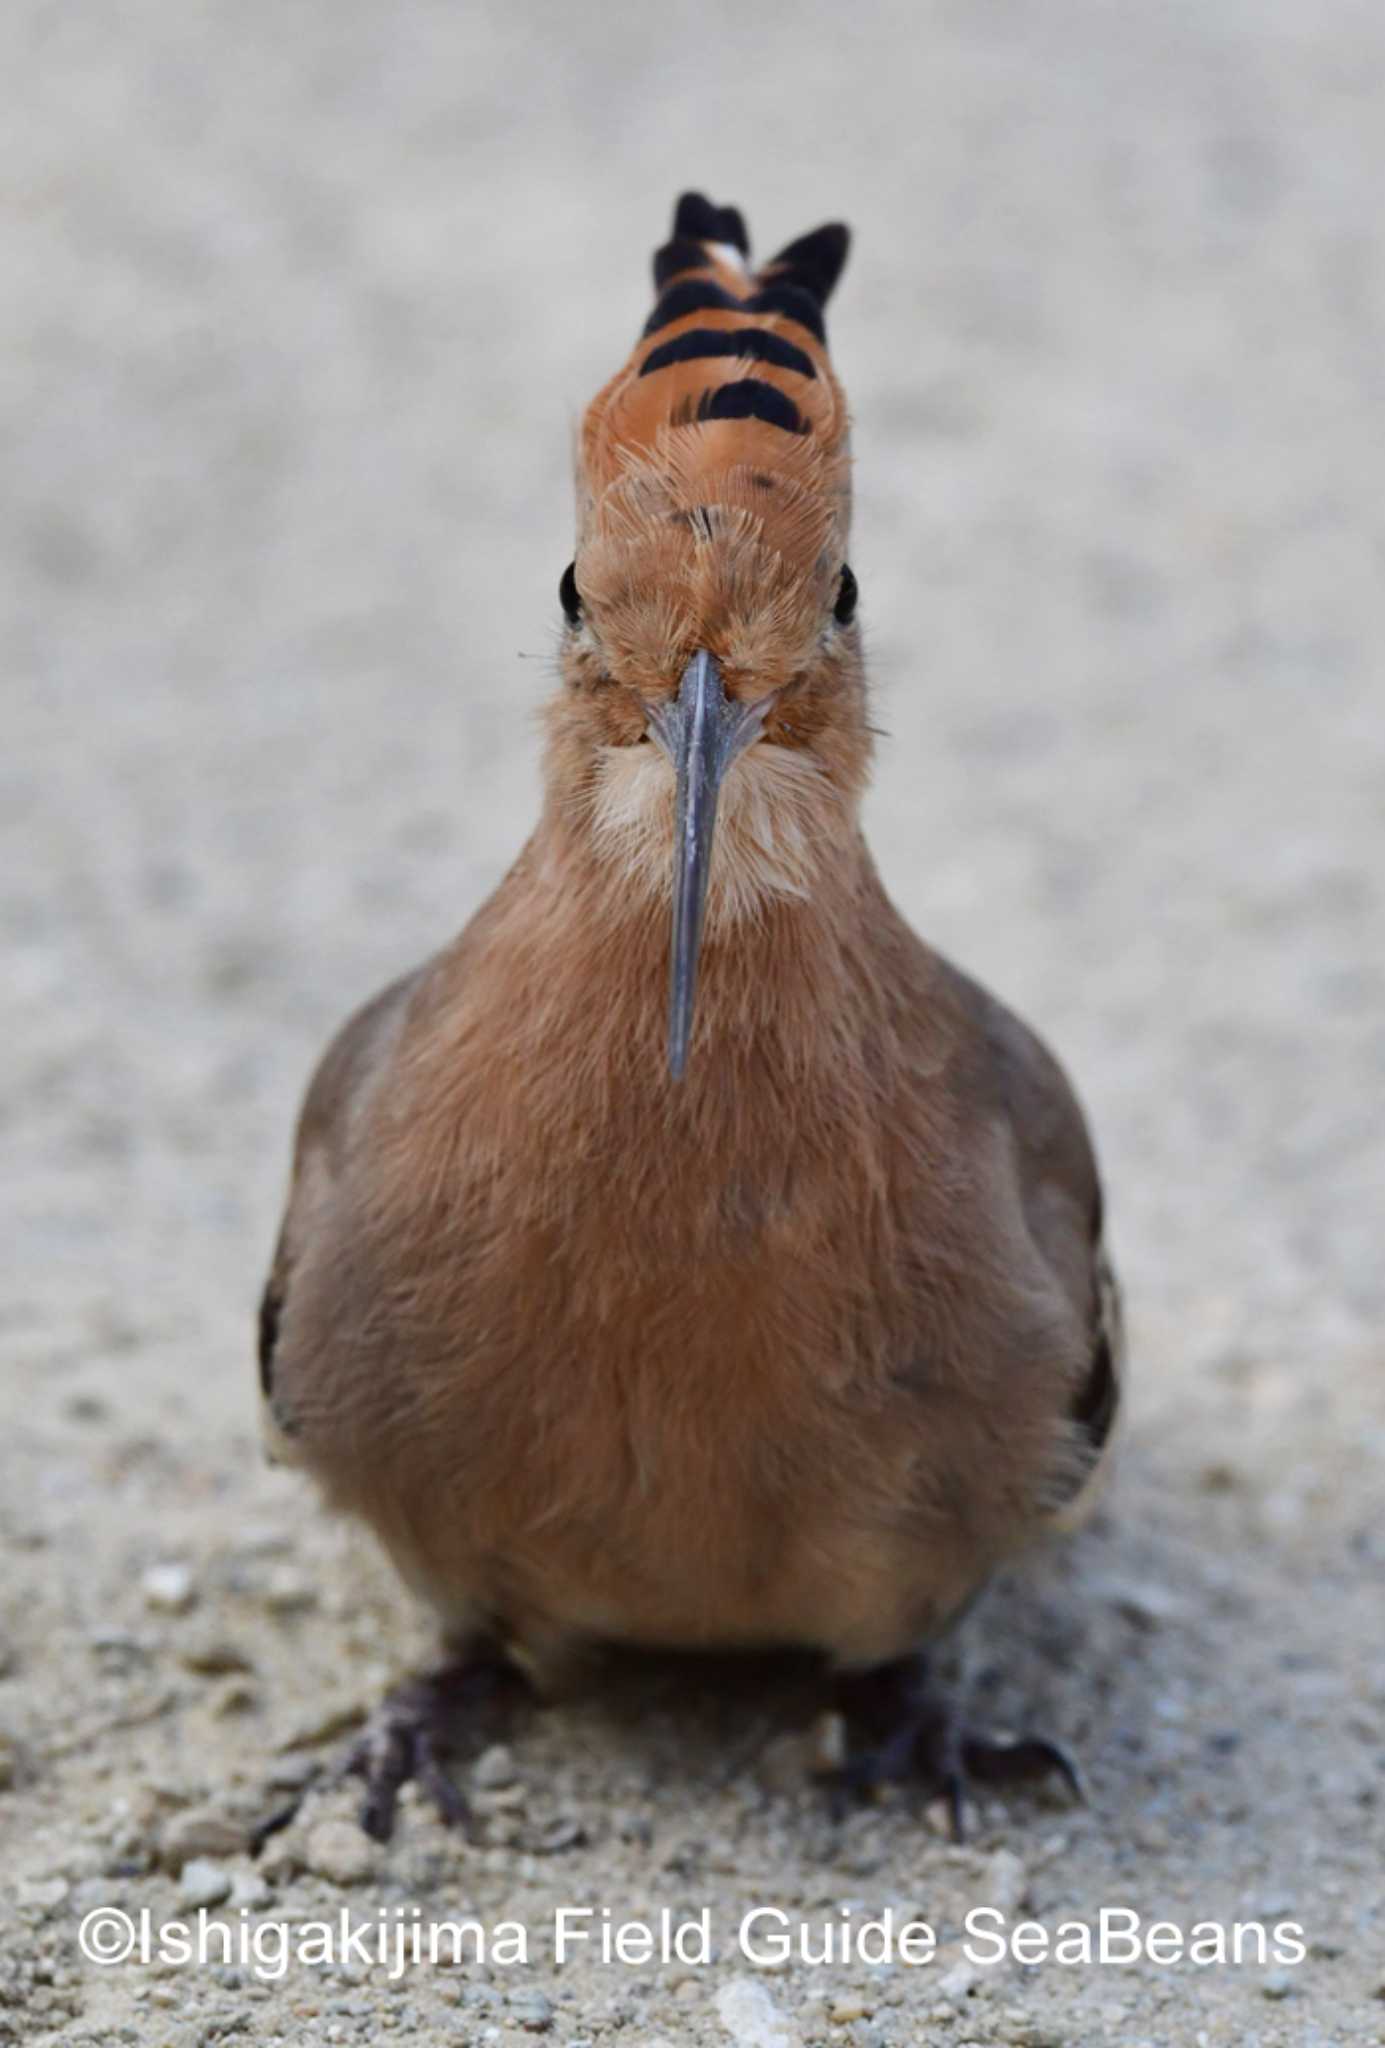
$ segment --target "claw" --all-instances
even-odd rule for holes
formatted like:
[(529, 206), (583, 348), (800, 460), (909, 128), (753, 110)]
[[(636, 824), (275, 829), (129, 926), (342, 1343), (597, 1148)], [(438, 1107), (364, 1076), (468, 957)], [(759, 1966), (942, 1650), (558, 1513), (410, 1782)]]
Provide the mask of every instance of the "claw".
[(1046, 1737), (1032, 1735), (1021, 1737), (964, 1735), (962, 1743), (962, 1757), (966, 1774), (975, 1781), (991, 1784), (1010, 1784), (1055, 1776), (1063, 1780), (1077, 1803), (1087, 1804), (1086, 1789), (1075, 1759), (1060, 1745)]
[(315, 1772), (292, 1797), (268, 1813), (251, 1830), (248, 1846), (249, 1855), (257, 1858), (270, 1838), (289, 1826), (297, 1816), (309, 1788), (318, 1781), (320, 1773)]
[(389, 1694), (367, 1727), (330, 1772), (316, 1772), (294, 1799), (268, 1814), (251, 1834), (252, 1853), (258, 1854), (266, 1841), (293, 1821), (310, 1786), (324, 1781), (334, 1785), (351, 1776), (362, 1780), (365, 1789), (359, 1815), (361, 1828), (374, 1840), (386, 1843), (394, 1833), (400, 1789), (412, 1779), (434, 1806), (445, 1825), (459, 1827), (471, 1841), (475, 1839), (475, 1820), (466, 1798), (445, 1767), (450, 1724), (475, 1719), (505, 1696), (523, 1687), (524, 1680), (513, 1666), (492, 1653), (455, 1664), (429, 1676), (405, 1683)]
[(1054, 1776), (1061, 1778), (1077, 1801), (1085, 1803), (1085, 1790), (1076, 1763), (1058, 1744), (1042, 1736), (1014, 1737), (967, 1731), (954, 1707), (938, 1704), (927, 1688), (925, 1660), (918, 1656), (847, 1680), (845, 1710), (864, 1719), (877, 1740), (849, 1757), (827, 1780), (832, 1819), (840, 1822), (849, 1803), (888, 1781), (920, 1780), (938, 1790), (945, 1802), (952, 1839), (959, 1844), (965, 1839), (965, 1801), (969, 1784), (1011, 1784)]

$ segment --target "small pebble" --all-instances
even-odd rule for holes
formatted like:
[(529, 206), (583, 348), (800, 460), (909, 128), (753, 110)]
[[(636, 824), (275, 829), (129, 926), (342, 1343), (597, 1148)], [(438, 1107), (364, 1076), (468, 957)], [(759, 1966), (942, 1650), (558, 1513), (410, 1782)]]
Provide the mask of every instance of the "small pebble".
[(308, 1836), (304, 1859), (309, 1870), (335, 1884), (348, 1886), (363, 1882), (373, 1874), (377, 1860), (375, 1846), (357, 1824), (346, 1820), (324, 1820), (315, 1825)]
[(232, 1890), (232, 1875), (222, 1864), (200, 1857), (187, 1862), (183, 1867), (179, 1883), (179, 1902), (188, 1908), (208, 1908), (227, 1900)]
[(74, 1884), (69, 1895), (69, 1909), (77, 1921), (94, 1908), (98, 1906), (122, 1903), (119, 1899), (113, 1899), (111, 1878), (107, 1876), (88, 1877)]
[(553, 2020), (553, 2007), (548, 1998), (539, 1991), (528, 1990), (513, 1993), (507, 2001), (509, 2015), (517, 2025), (531, 2032), (545, 2032), (551, 2027)]
[(848, 1993), (834, 1998), (829, 2007), (829, 2018), (835, 2024), (841, 2025), (872, 2017), (874, 2006), (858, 1994)]
[(494, 1790), (512, 1785), (519, 1775), (513, 1754), (508, 1745), (497, 1743), (484, 1750), (473, 1765), (472, 1776), (474, 1785), (480, 1790)]
[(247, 1558), (291, 1555), (295, 1546), (293, 1536), (285, 1530), (267, 1525), (252, 1525), (240, 1530), (235, 1546), (235, 1556)]
[(97, 1627), (88, 1632), (86, 1640), (97, 1655), (125, 1665), (148, 1661), (151, 1653), (150, 1643), (131, 1631), (109, 1627)]
[(570, 1816), (560, 1816), (543, 1827), (525, 1843), (532, 1853), (539, 1855), (551, 1855), (560, 1854), (585, 1844), (587, 1837), (586, 1830), (580, 1821)]
[(1125, 1618), (1141, 1629), (1152, 1631), (1178, 1621), (1185, 1612), (1185, 1605), (1172, 1590), (1156, 1582), (1113, 1579), (1101, 1583), (1096, 1590)]
[(252, 1912), (262, 1910), (272, 1904), (275, 1896), (257, 1866), (251, 1865), (236, 1870), (233, 1875), (230, 1902), (235, 1908)]
[(1070, 2036), (1065, 2032), (1057, 2032), (1044, 2023), (1023, 2014), (1012, 2012), (1003, 2018), (997, 2037), (1012, 2048), (1071, 2048)]
[(949, 1967), (938, 1980), (936, 1988), (941, 1997), (950, 2001), (959, 2002), (970, 1994), (977, 1980), (977, 1968), (964, 1958)]
[(263, 1595), (264, 1604), (275, 1614), (285, 1615), (308, 1611), (317, 1605), (319, 1596), (316, 1587), (291, 1565), (281, 1565), (274, 1568), (266, 1582)]
[[(923, 1822), (932, 1834), (949, 1841), (953, 1839), (953, 1819), (950, 1803), (942, 1797), (928, 1801), (923, 1812)], [(969, 1834), (974, 1826), (973, 1811), (969, 1804), (964, 1804), (962, 1818), (964, 1832)]]
[(359, 1700), (338, 1698), (323, 1700), (305, 1714), (302, 1720), (281, 1738), (277, 1746), (281, 1752), (321, 1745), (360, 1725), (366, 1716)]
[(64, 1878), (57, 1876), (48, 1879), (36, 1880), (20, 1880), (15, 1888), (15, 1896), (18, 1906), (47, 1911), (61, 1904), (68, 1896), (69, 1886)]
[(188, 1565), (177, 1562), (166, 1562), (152, 1566), (143, 1573), (141, 1584), (145, 1603), (153, 1610), (177, 1615), (189, 1611), (197, 1600), (197, 1591), (193, 1572)]
[(529, 1789), (521, 1780), (513, 1784), (487, 1791), (473, 1786), (473, 1794), (488, 1814), (517, 1813), (526, 1807), (529, 1799)]
[(1008, 1916), (1023, 1904), (1028, 1890), (1029, 1879), (1025, 1864), (1011, 1851), (1003, 1849), (996, 1852), (988, 1859), (982, 1883), (984, 1901)]
[(1295, 1912), (1295, 1901), (1291, 1896), (1279, 1891), (1269, 1891), (1254, 1898), (1250, 1906), (1250, 1913), (1254, 1918), (1268, 1922), (1288, 1919)]
[(248, 1847), (248, 1830), (241, 1824), (210, 1808), (194, 1808), (175, 1816), (164, 1829), (161, 1844), (161, 1855), (165, 1865), (176, 1872), (194, 1859), (206, 1857), (215, 1858), (239, 1854)]
[(1262, 1996), (1268, 2000), (1279, 2001), (1286, 1999), (1293, 1995), (1295, 1987), (1292, 1977), (1287, 1971), (1280, 1970), (1270, 1973), (1263, 1981), (1260, 1988)]
[(459, 2003), (473, 2009), (488, 2009), (498, 2006), (501, 2002), (501, 1994), (490, 1985), (480, 1982), (470, 1982), (463, 1985), (459, 1993)]
[(267, 1781), (270, 1788), (275, 1790), (296, 1791), (307, 1785), (318, 1773), (320, 1766), (315, 1758), (301, 1755), (289, 1755), (275, 1761), (268, 1770)]
[(296, 1827), (290, 1826), (271, 1835), (258, 1858), (256, 1867), (263, 1879), (272, 1885), (290, 1881), (305, 1868), (302, 1835)]
[(256, 1687), (243, 1677), (233, 1677), (225, 1680), (211, 1695), (208, 1702), (210, 1711), (215, 1718), (224, 1719), (253, 1710), (258, 1705), (260, 1696)]
[(800, 2048), (801, 2037), (793, 2023), (781, 2010), (763, 1983), (743, 1975), (732, 1978), (719, 1989), (715, 1998), (715, 2010), (722, 2025), (739, 2048)]
[(185, 1668), (200, 1675), (221, 1675), (252, 1670), (253, 1666), (250, 1656), (235, 1643), (221, 1636), (204, 1634), (193, 1638), (179, 1648), (179, 1660)]

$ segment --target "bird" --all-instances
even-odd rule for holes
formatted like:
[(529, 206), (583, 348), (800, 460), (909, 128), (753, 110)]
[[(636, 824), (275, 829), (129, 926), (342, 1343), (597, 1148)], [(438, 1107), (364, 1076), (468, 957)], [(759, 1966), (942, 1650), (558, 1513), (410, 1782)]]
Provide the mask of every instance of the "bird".
[(825, 310), (849, 252), (846, 226), (819, 226), (756, 266), (741, 211), (686, 192), (653, 262), (655, 303), (630, 356), (584, 411), (576, 444), (576, 552), (561, 577), (558, 676), (547, 708), (540, 817), (510, 870), (455, 940), (358, 1010), (322, 1056), (298, 1119), (287, 1205), (259, 1315), (260, 1384), (271, 1451), (307, 1470), (328, 1506), (367, 1524), (442, 1638), (438, 1670), (396, 1687), (342, 1766), (364, 1781), (363, 1826), (387, 1839), (410, 1777), (450, 1821), (468, 1819), (448, 1746), (508, 1700), (583, 1683), (605, 1651), (806, 1651), (820, 1666), (847, 1729), (837, 1784), (862, 1795), (893, 1778), (941, 1789), (959, 1834), (969, 1785), (1076, 1770), (1056, 1741), (976, 1730), (937, 1687), (936, 1650), (1007, 1560), (1083, 1517), (1109, 1466), (1124, 1370), (1119, 1294), (1105, 1243), (1101, 1182), (1084, 1115), (1064, 1071), (1030, 1027), (913, 932), (887, 894), (864, 838), (860, 811), (873, 751), (856, 577), (850, 564), (851, 458), (847, 405), (826, 344)]

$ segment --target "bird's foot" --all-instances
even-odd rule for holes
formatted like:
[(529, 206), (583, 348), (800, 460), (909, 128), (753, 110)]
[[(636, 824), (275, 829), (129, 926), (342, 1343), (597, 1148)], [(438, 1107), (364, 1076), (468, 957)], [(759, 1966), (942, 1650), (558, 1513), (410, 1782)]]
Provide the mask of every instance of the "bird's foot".
[(390, 1692), (344, 1759), (341, 1775), (359, 1778), (366, 1789), (359, 1816), (364, 1831), (377, 1841), (387, 1841), (393, 1832), (398, 1795), (404, 1783), (415, 1781), (447, 1825), (460, 1827), (470, 1838), (474, 1825), (468, 1802), (443, 1764), (465, 1726), (480, 1720), (483, 1724), (525, 1688), (521, 1674), (504, 1660), (489, 1658), (460, 1661), (422, 1678), (401, 1684)]
[(521, 1673), (498, 1653), (471, 1654), (435, 1672), (393, 1688), (336, 1765), (310, 1780), (294, 1798), (262, 1820), (251, 1838), (255, 1854), (271, 1836), (292, 1823), (311, 1784), (336, 1784), (348, 1777), (360, 1778), (366, 1788), (359, 1815), (362, 1829), (376, 1841), (388, 1841), (393, 1833), (400, 1789), (414, 1780), (447, 1825), (460, 1827), (471, 1839), (474, 1821), (467, 1800), (444, 1766), (465, 1726), (474, 1736), (528, 1689)]
[(1059, 1777), (1079, 1802), (1086, 1797), (1076, 1763), (1058, 1744), (1040, 1735), (1011, 1736), (968, 1729), (955, 1705), (933, 1692), (925, 1659), (920, 1655), (840, 1680), (839, 1705), (846, 1720), (849, 1744), (858, 1729), (866, 1739), (828, 1779), (834, 1811), (840, 1816), (851, 1801), (865, 1796), (884, 1783), (912, 1780), (933, 1788), (945, 1801), (953, 1841), (965, 1839), (965, 1799), (971, 1784), (1011, 1784)]

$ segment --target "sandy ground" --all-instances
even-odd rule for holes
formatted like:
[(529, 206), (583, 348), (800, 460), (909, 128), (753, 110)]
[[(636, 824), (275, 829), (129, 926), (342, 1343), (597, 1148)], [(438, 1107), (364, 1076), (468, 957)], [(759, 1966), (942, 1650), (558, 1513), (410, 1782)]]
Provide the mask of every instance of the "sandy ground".
[[(265, 0), (13, 0), (3, 13), (3, 432), (4, 1418), (0, 1433), (0, 2039), (166, 2044), (367, 2041), (812, 2044), (1289, 2044), (1385, 2041), (1382, 1210), (1385, 737), (1380, 462), (1385, 343), (1377, 212), (1385, 177), (1385, 20), (1373, 0), (1212, 0), (1134, 9), (1088, 0), (629, 9)], [(885, 729), (869, 822), (891, 888), (923, 930), (1037, 1020), (1078, 1075), (1101, 1141), (1134, 1327), (1133, 1423), (1117, 1489), (1080, 1548), (1042, 1561), (1038, 1603), (997, 1602), (979, 1652), (999, 1712), (1032, 1714), (1079, 1749), (1093, 1788), (1085, 1811), (1026, 1794), (982, 1811), (963, 1851), (901, 1801), (832, 1824), (801, 1774), (794, 1684), (694, 1685), (667, 1673), (526, 1723), (481, 1769), (484, 1842), (468, 1848), (413, 1806), (391, 1851), (364, 1857), (328, 1793), (258, 1867), (242, 1852), (246, 1820), (429, 1645), (369, 1548), (257, 1455), (248, 1332), (305, 1072), (342, 1013), (453, 930), (514, 855), (536, 801), (535, 711), (550, 681), (572, 417), (625, 350), (646, 308), (646, 258), (685, 182), (744, 202), (764, 243), (842, 213), (860, 237), (832, 331), (857, 418), (859, 571)], [(532, 1929), (528, 1967), (254, 1970), (83, 1963), (75, 1929), (98, 1904), (162, 1920), (203, 1898), (229, 1923), (423, 1907)], [(1299, 1967), (971, 1968), (960, 1952), (962, 1915), (987, 1900), (1054, 1925), (1123, 1903), (1152, 1918), (1297, 1920), (1309, 1953)], [(896, 1908), (936, 1924), (934, 1966), (755, 1969), (734, 1947), (739, 1912), (765, 1903), (816, 1919)], [(555, 1904), (713, 1909), (720, 1949), (708, 1967), (544, 1960)]]

